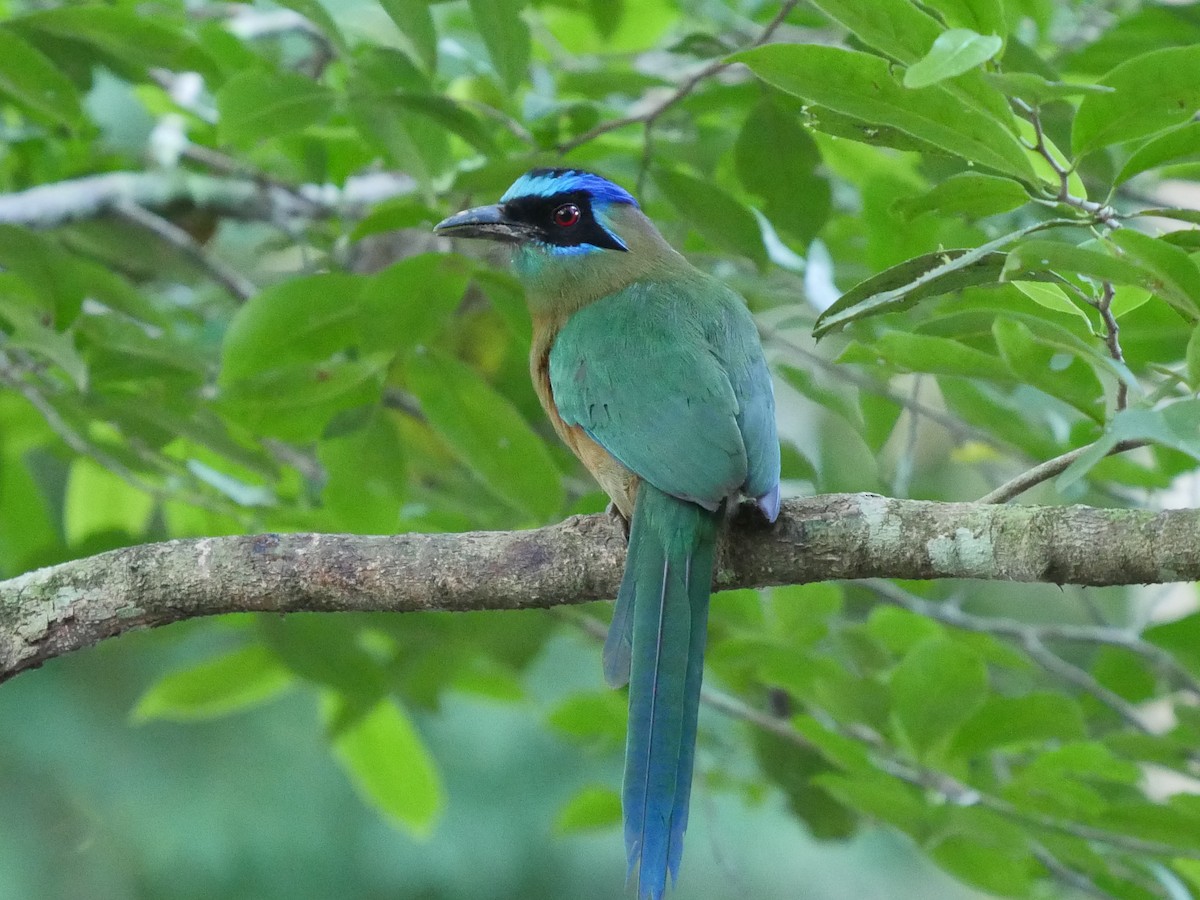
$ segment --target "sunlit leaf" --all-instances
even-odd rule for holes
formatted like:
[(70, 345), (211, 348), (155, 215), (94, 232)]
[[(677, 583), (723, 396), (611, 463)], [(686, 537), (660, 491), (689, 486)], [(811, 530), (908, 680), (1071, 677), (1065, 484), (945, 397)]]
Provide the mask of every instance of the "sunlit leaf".
[(216, 97), (221, 131), (226, 140), (240, 144), (250, 144), (303, 128), (321, 121), (332, 112), (334, 99), (331, 91), (310, 79), (296, 74), (247, 71), (236, 76), (224, 85)]
[(922, 758), (942, 751), (956, 731), (968, 720), (985, 701), (987, 686), (987, 672), (979, 656), (961, 644), (942, 637), (933, 637), (916, 645), (895, 670), (891, 678), (892, 714), (905, 742)]
[[(439, 775), (430, 753), (404, 710), (392, 699), (383, 699), (350, 725), (333, 735), (333, 747), (336, 755), (363, 797), (398, 827), (422, 837), (430, 835), (445, 803)], [(327, 719), (336, 719), (337, 713), (334, 701), (326, 701)]]
[(0, 30), (0, 94), (5, 94), (28, 108), (57, 122), (73, 126), (78, 124), (82, 112), (78, 95), (74, 86), (48, 58), (12, 31)]
[(521, 16), (524, 0), (469, 0), (469, 5), (480, 35), (486, 47), (493, 66), (507, 90), (513, 91), (525, 78), (530, 56), (530, 36), (528, 27)]
[(428, 5), (424, 0), (380, 0), (381, 5), (392, 19), (411, 46), (416, 56), (430, 73), (436, 68), (437, 56), (437, 36)]
[(545, 444), (506, 399), (497, 393), (472, 369), (447, 355), (432, 350), (412, 356), (407, 370), (411, 388), (434, 429), (442, 436), (458, 458), (477, 474), (481, 488), (539, 520), (547, 520), (561, 507), (563, 500), (561, 479)]
[(909, 66), (904, 74), (903, 83), (906, 88), (922, 88), (966, 72), (994, 57), (1003, 46), (1003, 39), (996, 35), (981, 35), (968, 29), (959, 28), (946, 31), (939, 35), (926, 55)]
[(579, 791), (561, 810), (555, 824), (555, 830), (560, 834), (569, 834), (610, 827), (621, 821), (621, 798), (612, 788), (590, 787)]
[(682, 172), (659, 169), (654, 174), (655, 183), (667, 198), (696, 230), (715, 245), (750, 258), (763, 267), (766, 263), (766, 253), (758, 224), (750, 210), (731, 195), (711, 182)]
[(140, 697), (132, 715), (135, 720), (159, 719), (185, 721), (219, 717), (257, 705), (276, 696), (292, 683), (293, 676), (271, 651), (260, 644), (251, 644), (162, 677)]
[(917, 89), (905, 89), (896, 79), (885, 59), (852, 50), (817, 45), (778, 44), (739, 53), (730, 58), (746, 64), (761, 78), (783, 90), (836, 111), (872, 123), (891, 126), (947, 152), (1030, 183), (1036, 181), (1034, 170), (1016, 136), (985, 112), (970, 106), (940, 85)]
[(1081, 103), (1073, 123), (1072, 148), (1076, 154), (1088, 153), (1102, 146), (1141, 137), (1187, 121), (1200, 107), (1200, 46), (1161, 48), (1126, 60), (1100, 79), (1100, 84), (1114, 88), (1112, 93), (1086, 95)]
[(968, 172), (952, 176), (939, 182), (924, 195), (899, 200), (893, 206), (893, 210), (908, 219), (933, 211), (939, 215), (961, 215), (970, 220), (981, 218), (1013, 210), (1030, 201), (1029, 195), (1021, 185), (1011, 179)]

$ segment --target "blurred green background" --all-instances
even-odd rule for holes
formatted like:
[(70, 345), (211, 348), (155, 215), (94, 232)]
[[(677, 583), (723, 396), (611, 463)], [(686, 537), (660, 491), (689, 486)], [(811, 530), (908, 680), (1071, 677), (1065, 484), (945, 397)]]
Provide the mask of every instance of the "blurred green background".
[[(430, 234), (433, 222), (468, 205), (493, 202), (521, 171), (551, 163), (594, 168), (629, 188), (675, 246), (746, 297), (776, 376), (786, 495), (859, 490), (927, 500), (976, 500), (1037, 463), (1090, 446), (1070, 469), (1020, 495), (1021, 501), (1154, 509), (1197, 504), (1200, 451), (1200, 4), (1118, 0), (639, 0), (262, 0), (0, 0), (0, 578), (146, 541), (275, 531), (386, 533), (529, 528), (604, 509), (605, 498), (550, 430), (528, 380), (529, 321), (500, 249), (453, 245)], [(625, 696), (603, 687), (595, 634), (610, 612), (600, 603), (579, 609), (466, 615), (226, 617), (124, 636), (0, 684), (0, 898), (622, 897), (625, 863), (617, 818)], [(1083, 588), (972, 582), (925, 584), (822, 584), (720, 594), (713, 603), (706, 681), (738, 715), (703, 710), (695, 797), (678, 898), (1086, 897), (1175, 900), (1200, 894), (1200, 618), (1194, 586)], [(817, 318), (839, 300), (845, 330), (814, 341)], [(968, 272), (966, 250), (994, 247)], [(1122, 438), (1146, 445), (1105, 458)]]

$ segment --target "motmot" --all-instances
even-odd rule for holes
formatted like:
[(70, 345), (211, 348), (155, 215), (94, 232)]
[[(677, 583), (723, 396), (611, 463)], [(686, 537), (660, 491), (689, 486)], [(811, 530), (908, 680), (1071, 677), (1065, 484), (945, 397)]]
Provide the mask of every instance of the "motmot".
[(630, 877), (636, 868), (638, 900), (658, 900), (678, 874), (689, 807), (714, 558), (723, 519), (741, 495), (750, 498), (769, 522), (776, 521), (780, 504), (780, 457), (772, 382), (755, 325), (742, 298), (720, 281), (694, 267), (666, 241), (630, 193), (608, 179), (576, 168), (535, 169), (517, 179), (496, 204), (461, 211), (434, 226), (438, 234), (511, 243), (515, 273), (524, 287), (533, 324), (530, 369), (536, 392), (558, 435), (590, 471), (628, 524), (628, 554), (602, 659), (605, 678), (614, 688), (629, 683), (629, 710), (622, 797), (624, 832)]

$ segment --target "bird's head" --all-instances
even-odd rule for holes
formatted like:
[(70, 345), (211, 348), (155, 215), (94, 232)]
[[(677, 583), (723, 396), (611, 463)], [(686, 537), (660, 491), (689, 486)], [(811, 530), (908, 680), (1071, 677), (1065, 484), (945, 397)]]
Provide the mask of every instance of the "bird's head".
[(496, 204), (469, 209), (447, 218), (434, 227), (436, 233), (454, 237), (483, 238), (515, 245), (514, 264), (517, 275), (525, 283), (531, 304), (537, 307), (573, 299), (585, 304), (629, 283), (665, 254), (675, 255), (643, 213), (634, 197), (618, 185), (598, 175), (576, 169), (535, 169), (518, 178)]

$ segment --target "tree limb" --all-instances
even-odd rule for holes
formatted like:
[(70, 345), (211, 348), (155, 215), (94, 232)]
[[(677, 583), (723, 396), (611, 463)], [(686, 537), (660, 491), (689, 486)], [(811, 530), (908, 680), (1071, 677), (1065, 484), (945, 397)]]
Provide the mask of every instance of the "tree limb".
[(114, 172), (34, 187), (20, 192), (0, 195), (0, 223), (39, 228), (50, 228), (107, 214), (132, 205), (159, 213), (178, 203), (241, 219), (280, 222), (326, 218), (338, 215), (358, 216), (375, 203), (412, 193), (416, 184), (409, 176), (379, 173), (350, 177), (341, 188), (331, 185), (302, 185), (290, 188), (246, 177), (217, 177), (178, 169), (152, 172)]
[[(529, 531), (381, 536), (278, 534), (181, 540), (125, 548), (27, 573), (0, 583), (0, 681), (48, 660), (129, 630), (227, 612), (491, 610), (545, 607), (614, 597), (624, 559), (624, 539), (619, 525), (606, 515), (572, 517), (559, 524)], [(740, 510), (718, 563), (715, 584), (722, 589), (869, 577), (913, 579), (964, 578), (1088, 585), (1152, 583), (1200, 579), (1200, 510), (1144, 510), (985, 505), (888, 499), (874, 494), (842, 494), (787, 501), (776, 526), (768, 527), (755, 515)]]

